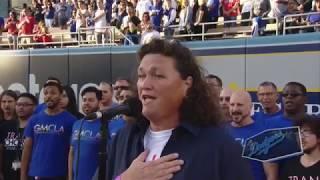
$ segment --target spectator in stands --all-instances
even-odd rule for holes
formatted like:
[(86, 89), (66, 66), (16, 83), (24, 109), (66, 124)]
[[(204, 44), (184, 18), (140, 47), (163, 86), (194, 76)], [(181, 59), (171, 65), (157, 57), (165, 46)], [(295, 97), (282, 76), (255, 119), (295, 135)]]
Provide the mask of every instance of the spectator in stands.
[(76, 20), (77, 10), (74, 10), (72, 13), (72, 15), (68, 22), (67, 23), (70, 27), (69, 26), (70, 30), (69, 30), (71, 34), (71, 38), (76, 39), (78, 39), (78, 34), (76, 34), (77, 30), (76, 25)]
[(86, 19), (86, 25), (87, 27), (86, 34), (88, 42), (96, 41), (95, 40), (95, 27), (94, 29), (95, 25), (94, 17), (95, 15), (94, 4), (92, 3), (91, 2), (88, 6), (88, 11), (89, 15)]
[(15, 11), (10, 11), (9, 16), (6, 23), (5, 28), (7, 31), (7, 35), (9, 42), (9, 47), (12, 49), (17, 49), (17, 43), (18, 39), (17, 38), (18, 34), (18, 30), (17, 26), (19, 23), (18, 18), (17, 20), (17, 15)]
[(35, 23), (39, 23), (40, 21), (44, 21), (44, 14), (41, 12), (43, 11), (41, 1), (40, 2), (37, 0), (32, 0), (32, 7), (33, 15), (35, 18)]
[(305, 111), (305, 105), (307, 101), (307, 94), (306, 87), (302, 84), (298, 82), (289, 82), (284, 86), (282, 94), (282, 102), (284, 107), (283, 112), (283, 114), (272, 118), (268, 119), (268, 121), (265, 121), (266, 127), (268, 127), (268, 129), (275, 128), (279, 128), (290, 127), (294, 125), (294, 124), (302, 119), (307, 115)]
[[(314, 14), (307, 16), (307, 19), (306, 20), (308, 24), (320, 24), (320, 0), (316, 0), (314, 1), (315, 3), (314, 12), (318, 12), (318, 14)], [(320, 32), (320, 27), (318, 26), (319, 27), (314, 27), (314, 31), (316, 32)]]
[(320, 2), (319, 0), (318, 0), (313, 0), (312, 3), (312, 9), (310, 10), (315, 11), (317, 11), (317, 7), (319, 10), (320, 6), (319, 4)]
[(151, 9), (152, 5), (151, 0), (138, 0), (138, 2), (136, 8), (136, 12), (137, 18), (138, 16), (141, 21), (143, 16), (143, 15), (145, 12), (149, 12)]
[(163, 10), (164, 12), (162, 5), (162, 1), (160, 0), (152, 0), (152, 4), (150, 12), (151, 20), (152, 23), (155, 30), (157, 30), (159, 33), (161, 30), (161, 22), (163, 15)]
[[(219, 10), (220, 4), (220, 0), (208, 0), (207, 4), (208, 12), (208, 22), (217, 22), (219, 17)], [(214, 25), (209, 25), (209, 28), (216, 28), (217, 24), (212, 24)]]
[(99, 89), (102, 93), (102, 98), (99, 105), (99, 109), (101, 110), (105, 110), (113, 107), (117, 105), (117, 103), (114, 103), (112, 97), (113, 99), (113, 89), (111, 84), (103, 81), (99, 83)]
[(55, 13), (55, 18), (57, 21), (58, 26), (62, 29), (67, 29), (67, 22), (70, 17), (69, 15), (68, 17), (68, 12), (69, 12), (71, 8), (66, 2), (66, 0), (60, 0), (60, 1), (57, 5), (56, 3), (55, 10), (56, 8)]
[(52, 28), (53, 22), (54, 20), (55, 10), (53, 6), (51, 1), (48, 1), (46, 5), (45, 3), (45, 9), (43, 11), (45, 23), (46, 27), (51, 28)]
[[(239, 15), (239, 11), (240, 1), (238, 0), (222, 0), (222, 4), (223, 12), (224, 21), (235, 20), (236, 20), (238, 15)], [(231, 22), (233, 23), (224, 23), (224, 26), (227, 27), (234, 27), (236, 26), (236, 22)]]
[(311, 11), (312, 9), (312, 0), (297, 0), (296, 3), (297, 1), (298, 5), (297, 9), (301, 11), (303, 13), (307, 13)]
[(257, 89), (257, 95), (258, 99), (262, 106), (262, 110), (258, 111), (260, 112), (255, 112), (253, 119), (259, 121), (263, 121), (273, 117), (281, 115), (283, 113), (279, 106), (278, 107), (277, 102), (279, 98), (279, 94), (278, 94), (276, 85), (272, 82), (267, 81), (260, 83)]
[(206, 77), (206, 81), (210, 88), (214, 91), (217, 96), (219, 95), (222, 89), (222, 85), (223, 86), (221, 78), (220, 78), (217, 76), (212, 74), (208, 74)]
[[(255, 0), (240, 0), (241, 14), (241, 20), (249, 20), (250, 16), (250, 12), (252, 8), (252, 6)], [(241, 25), (244, 26), (248, 26), (250, 25), (250, 21), (245, 21), (247, 22), (241, 22)]]
[(107, 27), (106, 13), (103, 5), (103, 1), (102, 0), (98, 0), (98, 5), (97, 3), (98, 8), (95, 12), (94, 20), (95, 22), (95, 30), (96, 42), (99, 44), (103, 43), (101, 42), (106, 42), (107, 37), (107, 33), (106, 25)]
[(268, 0), (253, 0), (253, 4), (250, 12), (250, 18), (257, 17), (267, 17), (267, 16), (271, 9), (270, 1)]
[(301, 127), (300, 132), (304, 154), (300, 156), (294, 157), (285, 162), (282, 169), (280, 176), (280, 180), (291, 179), (306, 179), (313, 180), (319, 179), (320, 161), (320, 119), (308, 116), (306, 118), (299, 120), (301, 121), (297, 124)]
[(232, 119), (230, 113), (230, 100), (232, 93), (233, 93), (231, 89), (227, 88), (223, 88), (220, 94), (219, 101), (224, 117), (223, 118), (225, 122), (230, 122)]
[[(29, 7), (25, 9), (24, 8), (22, 15), (22, 17), (18, 25), (19, 32), (18, 34), (23, 36), (24, 35), (32, 35), (35, 23), (35, 19), (32, 15), (31, 8)], [(21, 38), (21, 43), (28, 44), (32, 42), (32, 37), (28, 36), (30, 37), (27, 37)]]
[(149, 12), (144, 12), (142, 17), (140, 27), (141, 25), (141, 33), (145, 32), (150, 25), (151, 24)]
[[(232, 118), (232, 122), (227, 127), (232, 137), (243, 146), (246, 140), (251, 137), (265, 130), (264, 123), (258, 123), (253, 120), (250, 115), (251, 114), (252, 102), (250, 95), (247, 91), (240, 91), (233, 92), (230, 99), (230, 114)], [(262, 163), (258, 161), (254, 160), (248, 160), (250, 163), (252, 172), (255, 180), (276, 180), (278, 175), (278, 169), (277, 164), (272, 163)]]
[(4, 122), (4, 121), (8, 121), (12, 120), (16, 118), (16, 114), (15, 109), (17, 98), (18, 97), (16, 93), (17, 92), (15, 92), (11, 90), (6, 90), (2, 92), (0, 96), (0, 124)]
[(171, 38), (174, 33), (174, 29), (169, 25), (173, 25), (175, 23), (176, 15), (176, 9), (173, 5), (172, 1), (175, 1), (173, 0), (164, 0), (163, 8), (164, 8), (163, 25), (164, 30), (164, 34), (166, 38)]
[(198, 4), (198, 9), (197, 9), (195, 18), (194, 23), (194, 33), (199, 34), (199, 33), (204, 33), (208, 30), (208, 26), (206, 24), (204, 27), (204, 32), (203, 32), (202, 27), (203, 26), (199, 24), (202, 23), (208, 22), (208, 10), (206, 0), (197, 0)]
[(116, 26), (119, 30), (121, 27), (122, 22), (123, 24), (123, 18), (128, 15), (126, 10), (127, 4), (126, 0), (120, 0), (120, 2), (118, 6), (118, 10), (116, 12), (115, 17), (113, 17), (113, 19), (111, 23), (111, 24)]
[[(135, 12), (133, 7), (132, 4), (128, 4), (127, 9), (127, 13), (128, 15), (123, 18), (123, 23), (122, 21), (121, 29), (124, 33), (126, 35), (126, 39), (124, 40), (124, 44), (126, 45), (130, 45), (130, 41), (135, 44), (137, 44), (139, 43), (139, 39), (138, 32), (141, 32), (141, 22), (139, 18), (135, 15)], [(127, 40), (128, 38), (129, 40), (129, 41)]]
[(110, 24), (112, 15), (112, 4), (113, 0), (103, 0), (105, 9), (106, 16), (106, 20), (107, 24)]
[(160, 39), (160, 33), (158, 31), (154, 30), (154, 29), (151, 24), (151, 23), (146, 27), (146, 31), (142, 33), (141, 38), (140, 44), (145, 44), (151, 42), (152, 39)]
[(23, 3), (22, 6), (22, 8), (19, 15), (19, 21), (20, 21), (24, 18), (25, 14), (25, 12), (28, 7), (26, 3)]
[(67, 86), (63, 86), (63, 93), (60, 100), (60, 107), (65, 110), (72, 114), (74, 116), (78, 119), (80, 119), (84, 117), (78, 110), (75, 94), (73, 90), (70, 86), (66, 85)]
[[(79, 8), (77, 9), (76, 22), (76, 28), (78, 33), (79, 31), (82, 39), (80, 40), (82, 41), (86, 41), (86, 33), (81, 30), (81, 28), (86, 28), (87, 26), (86, 22), (87, 16), (88, 18), (90, 14), (89, 13), (87, 9), (87, 6), (84, 1), (80, 0), (82, 1), (78, 1), (78, 4)], [(80, 38), (79, 36), (78, 38)]]
[(282, 18), (288, 13), (288, 6), (289, 0), (270, 0), (271, 9), (268, 15), (270, 17), (274, 18), (278, 18), (280, 22), (281, 20), (282, 22)]
[[(33, 40), (36, 42), (41, 43), (46, 43), (53, 42), (52, 36), (50, 34), (48, 29), (45, 25), (44, 21), (40, 21), (38, 24), (38, 29), (36, 33), (36, 35), (35, 35)], [(38, 47), (47, 47), (47, 45), (45, 44), (41, 45), (36, 46)]]
[[(4, 29), (5, 23), (5, 22), (4, 18), (0, 16), (0, 36), (1, 36), (2, 36), (2, 33)], [(2, 38), (1, 37), (0, 38), (0, 44), (2, 40)]]
[(191, 34), (192, 32), (193, 24), (192, 20), (193, 14), (193, 10), (189, 4), (189, 0), (183, 0), (182, 2), (181, 9), (179, 15), (179, 33), (182, 34)]

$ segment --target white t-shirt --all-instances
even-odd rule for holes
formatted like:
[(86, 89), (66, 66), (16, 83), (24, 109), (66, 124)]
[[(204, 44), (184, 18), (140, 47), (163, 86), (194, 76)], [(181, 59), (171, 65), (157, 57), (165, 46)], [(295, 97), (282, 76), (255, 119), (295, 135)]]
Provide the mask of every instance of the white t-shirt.
[(152, 6), (152, 4), (150, 0), (139, 0), (136, 7), (136, 11), (138, 12), (138, 16), (141, 21), (142, 19), (143, 13), (145, 12), (149, 12)]
[(149, 126), (144, 137), (144, 148), (149, 150), (149, 153), (147, 157), (146, 161), (151, 161), (159, 158), (160, 157), (165, 145), (166, 145), (172, 133), (172, 129), (160, 131), (152, 131)]
[[(102, 33), (106, 31), (106, 29), (101, 29), (104, 28), (105, 28), (107, 24), (106, 20), (106, 16), (105, 14), (95, 22), (95, 31), (98, 32), (102, 32)], [(102, 10), (98, 9), (97, 11), (96, 9), (95, 16), (95, 17), (99, 16), (104, 13), (104, 10)]]

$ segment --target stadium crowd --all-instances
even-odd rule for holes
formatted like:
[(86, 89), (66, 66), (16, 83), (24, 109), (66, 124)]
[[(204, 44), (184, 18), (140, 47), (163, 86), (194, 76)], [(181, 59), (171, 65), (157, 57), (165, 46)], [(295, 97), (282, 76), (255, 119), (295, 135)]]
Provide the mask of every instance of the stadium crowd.
[[(81, 111), (77, 107), (74, 92), (69, 86), (63, 86), (57, 78), (49, 77), (44, 86), (44, 103), (38, 105), (38, 99), (30, 93), (23, 93), (6, 90), (0, 95), (0, 124), (0, 180), (9, 180), (25, 180), (29, 178), (39, 179), (66, 180), (79, 179), (88, 180), (97, 175), (96, 170), (98, 166), (101, 136), (100, 132), (101, 120), (85, 121), (83, 117), (99, 110), (103, 111), (124, 103), (125, 101), (138, 95), (135, 85), (128, 79), (119, 77), (113, 84), (104, 81), (100, 83), (98, 88), (91, 86), (84, 89), (81, 93)], [(266, 81), (259, 84), (257, 88), (257, 97), (263, 108), (261, 112), (252, 113), (252, 101), (249, 93), (243, 90), (232, 90), (223, 86), (222, 81), (218, 76), (210, 74), (204, 78), (212, 96), (219, 96), (220, 109), (223, 115), (221, 124), (239, 144), (244, 145), (245, 140), (267, 129), (291, 127), (295, 125), (300, 126), (304, 154), (280, 161), (270, 162), (261, 162), (247, 159), (250, 165), (254, 180), (289, 180), (293, 179), (302, 180), (308, 180), (320, 178), (320, 120), (306, 114), (304, 105), (307, 101), (306, 87), (298, 82), (288, 82), (280, 95), (276, 85), (272, 82)], [(118, 115), (109, 122), (109, 139), (112, 140), (120, 129), (136, 120), (134, 116)], [(282, 102), (282, 107), (276, 103)]]
[[(33, 0), (30, 7), (25, 4), (19, 14), (13, 10), (9, 12), (9, 17), (5, 19), (0, 17), (0, 36), (2, 31), (7, 31), (8, 36), (11, 48), (17, 48), (17, 35), (33, 35), (35, 36), (23, 38), (21, 41), (26, 43), (35, 42), (51, 42), (53, 41), (50, 31), (54, 27), (58, 27), (64, 30), (69, 29), (71, 33), (72, 38), (77, 39), (81, 36), (81, 40), (85, 41), (89, 39), (93, 39), (100, 44), (108, 39), (109, 34), (107, 26), (116, 26), (125, 36), (123, 43), (129, 45), (131, 41), (135, 44), (148, 42), (153, 38), (159, 38), (162, 31), (165, 37), (171, 38), (175, 31), (181, 34), (197, 34), (203, 32), (201, 23), (211, 22), (214, 23), (218, 21), (219, 17), (223, 17), (224, 21), (235, 20), (240, 16), (242, 21), (248, 19), (249, 21), (244, 21), (239, 25), (235, 22), (225, 23), (224, 27), (249, 26), (252, 24), (251, 19), (258, 24), (258, 28), (265, 28), (266, 21), (261, 19), (267, 17), (279, 19), (281, 25), (284, 15), (314, 12), (320, 12), (320, 0), (207, 0), (128, 0), (77, 0)], [(301, 17), (295, 18), (289, 23), (294, 25), (315, 24), (320, 23), (320, 14), (315, 14), (305, 17)], [(204, 25), (204, 32), (217, 27), (217, 24)], [(308, 29), (306, 31), (318, 31), (319, 27)], [(264, 32), (259, 30), (260, 35)]]

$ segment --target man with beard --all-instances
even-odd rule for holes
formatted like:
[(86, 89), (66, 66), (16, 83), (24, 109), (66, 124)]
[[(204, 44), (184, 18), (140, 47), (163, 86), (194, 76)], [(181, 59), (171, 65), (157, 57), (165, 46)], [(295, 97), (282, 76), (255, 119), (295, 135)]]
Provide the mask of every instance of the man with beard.
[(268, 121), (265, 121), (266, 126), (268, 129), (275, 128), (279, 128), (290, 127), (294, 125), (294, 123), (299, 121), (305, 117), (307, 115), (305, 111), (305, 105), (307, 101), (306, 91), (306, 87), (302, 84), (298, 82), (288, 82), (283, 89), (282, 96), (282, 103), (283, 101), (284, 110), (283, 114), (277, 116), (269, 119)]
[(320, 179), (320, 124), (320, 120), (313, 117), (308, 116), (301, 120), (298, 124), (301, 128), (300, 132), (302, 140), (302, 143), (304, 154), (301, 156), (293, 158), (285, 162), (283, 169), (281, 172), (280, 179), (283, 180), (312, 180)]
[(226, 122), (230, 122), (231, 120), (230, 112), (229, 110), (230, 102), (230, 98), (232, 94), (232, 90), (231, 90), (228, 88), (223, 88), (220, 94), (220, 98), (219, 100), (220, 104), (224, 117), (224, 119)]
[(23, 143), (23, 132), (29, 118), (32, 114), (37, 104), (37, 100), (35, 96), (29, 93), (23, 93), (18, 97), (17, 102), (15, 107), (17, 116), (17, 118), (11, 121), (7, 121), (1, 126), (0, 131), (0, 179), (9, 180), (20, 180), (20, 169), (19, 164), (21, 160), (22, 149)]
[[(244, 91), (237, 91), (232, 94), (230, 100), (230, 113), (232, 120), (231, 124), (227, 128), (232, 136), (243, 146), (246, 139), (255, 135), (263, 131), (264, 129), (263, 124), (255, 122), (251, 117), (252, 100), (248, 92)], [(276, 179), (277, 175), (277, 165), (269, 163), (263, 163), (253, 160), (249, 160), (251, 165), (251, 169), (255, 180), (272, 180)]]
[(59, 105), (63, 90), (62, 86), (55, 82), (49, 82), (44, 85), (44, 99), (47, 106), (46, 109), (31, 117), (29, 122), (24, 132), (25, 138), (22, 156), (21, 167), (21, 180), (27, 180), (29, 175), (33, 179), (42, 179), (42, 178), (59, 180), (66, 179), (68, 162), (68, 152), (73, 123), (76, 121), (76, 118), (66, 111), (62, 109)]
[[(85, 120), (77, 121), (73, 126), (71, 144), (69, 152), (68, 169), (68, 176), (70, 180), (87, 180), (92, 178), (98, 166), (99, 154), (101, 139), (101, 119), (96, 119), (91, 121)], [(102, 99), (102, 92), (94, 87), (88, 87), (83, 90), (81, 94), (82, 98), (82, 109), (85, 115), (88, 115), (95, 112), (99, 110), (99, 105)], [(117, 120), (111, 120), (108, 125), (109, 139), (111, 141), (111, 136), (115, 135), (119, 129), (123, 127), (124, 121), (121, 123)]]
[(261, 121), (280, 115), (283, 113), (280, 108), (277, 104), (277, 101), (279, 97), (279, 94), (278, 94), (276, 85), (272, 82), (266, 81), (261, 83), (260, 83), (257, 89), (257, 95), (258, 99), (262, 106), (263, 110), (254, 114), (253, 119), (260, 121)]

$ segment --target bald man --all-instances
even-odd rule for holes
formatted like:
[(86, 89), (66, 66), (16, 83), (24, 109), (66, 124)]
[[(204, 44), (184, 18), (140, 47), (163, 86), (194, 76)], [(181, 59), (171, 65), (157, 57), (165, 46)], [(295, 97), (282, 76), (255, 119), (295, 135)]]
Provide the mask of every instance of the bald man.
[(230, 111), (229, 113), (230, 99), (232, 94), (232, 90), (228, 88), (223, 88), (220, 94), (220, 97), (219, 102), (222, 109), (224, 115), (224, 119), (226, 122), (230, 122), (231, 120)]
[[(228, 129), (232, 137), (242, 145), (243, 145), (246, 139), (255, 135), (265, 130), (264, 124), (255, 122), (251, 117), (252, 100), (249, 93), (245, 91), (241, 90), (232, 93), (230, 100), (230, 113), (232, 121), (227, 129)], [(247, 160), (250, 161), (251, 167), (255, 180), (273, 180), (277, 179), (278, 173), (278, 169), (276, 164), (266, 163), (262, 163), (257, 161), (251, 160)]]

